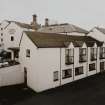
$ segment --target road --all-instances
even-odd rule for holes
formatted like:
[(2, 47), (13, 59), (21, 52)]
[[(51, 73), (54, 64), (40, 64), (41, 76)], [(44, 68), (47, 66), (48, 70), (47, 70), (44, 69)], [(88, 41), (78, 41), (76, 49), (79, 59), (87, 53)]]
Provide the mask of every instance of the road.
[(105, 105), (105, 73), (100, 73), (102, 74), (96, 74), (98, 75), (91, 76), (87, 78), (76, 81), (75, 82), (64, 85), (64, 86), (49, 90), (40, 93), (36, 93), (29, 89), (25, 90), (24, 90), (22, 86), (10, 87), (1, 88), (0, 91), (0, 105)]

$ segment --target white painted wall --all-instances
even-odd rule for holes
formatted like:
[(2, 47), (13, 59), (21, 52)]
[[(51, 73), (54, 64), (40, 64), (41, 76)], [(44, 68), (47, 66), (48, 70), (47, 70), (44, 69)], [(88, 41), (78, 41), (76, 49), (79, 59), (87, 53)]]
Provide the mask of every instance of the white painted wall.
[[(29, 29), (21, 27), (14, 22), (12, 22), (8, 25), (6, 25), (8, 26), (4, 29), (2, 33), (3, 33), (3, 37), (4, 49), (6, 50), (10, 47), (19, 47), (19, 45), (23, 31), (34, 31), (31, 29)], [(11, 36), (15, 37), (14, 38), (14, 41), (11, 41)], [(4, 22), (1, 24), (5, 25), (7, 23)], [(15, 31), (11, 33), (11, 30), (13, 30)]]
[[(4, 49), (4, 41), (1, 41), (1, 39), (4, 39), (4, 36), (5, 29), (9, 24), (9, 22), (5, 20), (1, 22), (0, 28), (0, 46), (1, 44), (0, 49)], [(2, 27), (2, 31), (1, 29)], [(2, 33), (3, 35), (1, 35)]]
[[(27, 35), (24, 34), (22, 40), (20, 48), (20, 62), (22, 66), (22, 70), (25, 68), (23, 67), (27, 67), (28, 79), (28, 86), (34, 90), (38, 92), (41, 91), (51, 88), (56, 88), (54, 87), (59, 86), (60, 82), (60, 78), (59, 76), (59, 81), (54, 82), (53, 79), (53, 72), (55, 71), (59, 71), (60, 74), (60, 49), (54, 48), (42, 48), (40, 49), (36, 48), (36, 47), (30, 40), (27, 36)], [(31, 53), (31, 57), (29, 58), (26, 57), (26, 49), (30, 49)]]
[[(4, 36), (4, 43), (5, 49), (9, 48), (10, 47), (19, 47), (20, 40), (22, 35), (23, 29), (21, 28), (13, 22), (5, 29)], [(15, 37), (14, 38), (14, 41), (11, 41), (11, 36)], [(14, 33), (10, 33), (11, 30), (14, 30)]]
[(13, 85), (24, 83), (24, 74), (22, 70), (21, 72), (20, 65), (15, 65), (13, 66), (2, 68), (0, 68), (0, 87), (4, 86)]

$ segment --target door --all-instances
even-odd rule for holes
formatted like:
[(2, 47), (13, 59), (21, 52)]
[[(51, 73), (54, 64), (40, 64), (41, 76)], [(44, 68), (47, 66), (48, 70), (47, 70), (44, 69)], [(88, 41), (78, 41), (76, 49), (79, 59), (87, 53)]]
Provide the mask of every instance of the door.
[(27, 69), (28, 68), (24, 67), (24, 84), (26, 88), (27, 86)]

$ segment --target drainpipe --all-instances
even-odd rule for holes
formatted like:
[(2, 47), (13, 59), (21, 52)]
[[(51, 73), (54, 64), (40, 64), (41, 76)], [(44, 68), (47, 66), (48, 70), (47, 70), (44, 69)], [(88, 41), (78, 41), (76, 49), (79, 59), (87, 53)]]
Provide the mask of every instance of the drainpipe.
[(98, 73), (97, 69), (98, 61), (98, 50), (99, 52), (98, 48), (98, 46), (96, 51), (97, 51), (96, 55), (97, 53), (96, 58), (97, 56), (96, 61), (96, 75)]
[[(73, 76), (73, 80), (74, 82), (75, 72), (75, 68), (73, 63), (73, 73), (72, 72)], [(74, 51), (75, 51), (73, 47), (73, 56), (74, 56)], [(73, 61), (74, 61), (74, 57), (73, 57)], [(72, 62), (74, 63), (76, 62)]]
[(89, 54), (91, 52), (88, 52), (88, 48), (90, 47), (87, 47), (87, 65), (86, 69), (87, 67), (86, 74), (86, 78), (88, 75), (88, 69), (89, 61), (91, 60), (88, 60)]
[(61, 47), (60, 50), (60, 87), (61, 85), (61, 78), (62, 80), (61, 72), (62, 74), (61, 67)]

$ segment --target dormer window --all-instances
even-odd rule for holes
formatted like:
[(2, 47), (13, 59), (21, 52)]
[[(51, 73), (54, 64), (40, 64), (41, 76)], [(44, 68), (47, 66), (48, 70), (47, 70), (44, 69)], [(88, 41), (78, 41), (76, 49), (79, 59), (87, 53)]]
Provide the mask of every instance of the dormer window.
[(66, 49), (65, 52), (65, 64), (68, 65), (75, 63), (74, 62), (74, 49), (73, 48), (71, 49)]
[(101, 47), (100, 50), (100, 59), (105, 59), (105, 47)]
[(87, 57), (86, 48), (80, 48), (79, 51), (79, 62), (86, 62), (87, 61)]
[(91, 61), (97, 60), (97, 48), (91, 48), (91, 52), (89, 53), (91, 53), (90, 55), (91, 59), (90, 57)]

